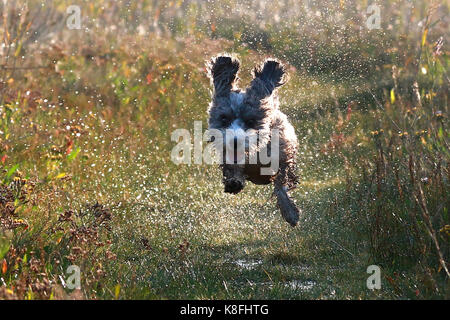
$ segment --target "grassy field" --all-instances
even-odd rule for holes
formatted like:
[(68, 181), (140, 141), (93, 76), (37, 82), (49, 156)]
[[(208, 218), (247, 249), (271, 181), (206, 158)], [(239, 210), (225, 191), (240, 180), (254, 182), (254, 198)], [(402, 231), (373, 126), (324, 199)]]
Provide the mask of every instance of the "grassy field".
[[(20, 1), (1, 3), (0, 109), (0, 299), (449, 299), (450, 219), (450, 161), (448, 122), (448, 4), (437, 1), (377, 1), (381, 9), (381, 28), (370, 30), (365, 25), (367, 1), (281, 1), (274, 3), (262, 1), (110, 1), (55, 1), (42, 5), (40, 1)], [(266, 57), (274, 56), (288, 63), (290, 82), (280, 90), (281, 107), (293, 123), (300, 142), (299, 165), (300, 184), (291, 194), (302, 211), (299, 225), (294, 229), (282, 220), (270, 187), (249, 185), (237, 196), (224, 194), (219, 167), (207, 165), (175, 165), (171, 160), (171, 133), (177, 128), (194, 129), (194, 121), (202, 121), (205, 130), (211, 89), (204, 62), (220, 52), (233, 52), (242, 60), (241, 82), (249, 83), (251, 69)], [(369, 290), (366, 285), (368, 265), (381, 267), (381, 290)], [(73, 4), (81, 6), (81, 30), (68, 28), (66, 8)], [(81, 268), (81, 289), (69, 290), (67, 268), (73, 264)]]

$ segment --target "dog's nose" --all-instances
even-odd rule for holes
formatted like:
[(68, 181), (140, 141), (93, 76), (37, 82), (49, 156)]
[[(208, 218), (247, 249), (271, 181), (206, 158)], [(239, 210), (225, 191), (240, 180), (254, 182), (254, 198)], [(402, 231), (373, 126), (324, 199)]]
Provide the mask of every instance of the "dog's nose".
[(244, 182), (238, 180), (232, 179), (225, 182), (225, 192), (227, 193), (238, 194), (244, 187)]

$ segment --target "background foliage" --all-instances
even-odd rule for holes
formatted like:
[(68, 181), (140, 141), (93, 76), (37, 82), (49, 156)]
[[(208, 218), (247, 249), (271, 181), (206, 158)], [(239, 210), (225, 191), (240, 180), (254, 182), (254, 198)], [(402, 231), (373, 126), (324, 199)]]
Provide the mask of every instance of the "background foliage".
[[(222, 298), (385, 299), (414, 299), (449, 298), (449, 222), (448, 43), (448, 3), (436, 1), (375, 1), (381, 8), (381, 29), (369, 30), (366, 26), (368, 0), (278, 1), (66, 1), (2, 1), (1, 7), (0, 97), (0, 299), (102, 299), (183, 298), (218, 299)], [(171, 132), (179, 127), (193, 130), (193, 120), (202, 120), (206, 129), (206, 110), (210, 97), (210, 86), (205, 71), (205, 60), (221, 51), (238, 53), (244, 67), (240, 74), (243, 84), (249, 83), (251, 68), (269, 55), (289, 63), (290, 82), (281, 90), (282, 109), (293, 122), (300, 141), (299, 168), (300, 186), (291, 193), (303, 211), (300, 226), (292, 230), (280, 217), (268, 187), (249, 186), (238, 196), (223, 194), (219, 169), (208, 165), (177, 166), (170, 161)], [(371, 291), (366, 288), (367, 266), (375, 264), (382, 268), (382, 290)], [(81, 6), (82, 30), (71, 30), (66, 26), (68, 5)], [(67, 289), (67, 266), (80, 265), (82, 288), (74, 291)]]

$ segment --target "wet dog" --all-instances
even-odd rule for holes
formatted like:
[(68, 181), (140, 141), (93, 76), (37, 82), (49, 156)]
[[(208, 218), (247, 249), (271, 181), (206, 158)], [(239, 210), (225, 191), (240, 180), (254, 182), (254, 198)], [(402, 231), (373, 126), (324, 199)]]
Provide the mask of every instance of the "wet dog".
[(223, 182), (227, 193), (237, 194), (244, 188), (246, 180), (256, 184), (268, 184), (273, 183), (278, 206), (284, 219), (293, 226), (297, 224), (299, 217), (299, 211), (287, 192), (297, 184), (296, 165), (296, 158), (298, 147), (298, 143), (294, 128), (287, 119), (286, 115), (279, 110), (278, 88), (282, 86), (287, 80), (285, 68), (281, 62), (275, 59), (269, 59), (254, 69), (253, 78), (248, 88), (244, 91), (237, 87), (240, 64), (238, 58), (228, 55), (219, 55), (211, 59), (208, 63), (208, 69), (212, 84), (214, 88), (211, 103), (209, 107), (209, 131), (219, 133), (212, 136), (212, 143), (221, 156), (221, 167), (223, 171)]

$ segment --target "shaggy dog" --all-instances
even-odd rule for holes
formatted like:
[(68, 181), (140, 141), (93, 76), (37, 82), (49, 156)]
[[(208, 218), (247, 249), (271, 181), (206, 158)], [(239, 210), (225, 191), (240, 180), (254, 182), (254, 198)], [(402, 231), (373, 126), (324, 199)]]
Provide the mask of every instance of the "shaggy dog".
[[(209, 110), (209, 131), (219, 132), (221, 135), (212, 135), (210, 140), (221, 156), (221, 167), (223, 171), (223, 182), (227, 193), (237, 194), (244, 188), (246, 179), (256, 184), (268, 184), (273, 183), (278, 206), (284, 219), (293, 226), (297, 224), (299, 217), (299, 211), (287, 193), (290, 189), (294, 188), (297, 182), (296, 167), (296, 158), (298, 143), (294, 129), (285, 115), (279, 109), (279, 101), (276, 89), (286, 82), (285, 66), (276, 59), (268, 59), (262, 65), (255, 68), (250, 86), (244, 91), (237, 88), (238, 74), (240, 63), (234, 56), (222, 55), (212, 58), (208, 65), (208, 70), (214, 89)], [(265, 161), (270, 157), (270, 162)]]

